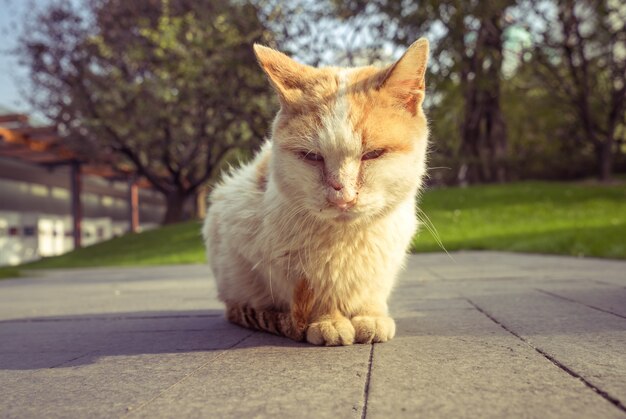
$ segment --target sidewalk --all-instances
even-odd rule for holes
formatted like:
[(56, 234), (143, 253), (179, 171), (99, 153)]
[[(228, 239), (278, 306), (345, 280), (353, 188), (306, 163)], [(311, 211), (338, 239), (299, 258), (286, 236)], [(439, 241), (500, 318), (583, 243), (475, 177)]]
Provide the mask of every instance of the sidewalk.
[(490, 252), (468, 252), (447, 254), (412, 255), (391, 301), (398, 328), (396, 338), (388, 343), (334, 348), (316, 347), (237, 327), (225, 322), (207, 266), (91, 269), (49, 271), (39, 277), (0, 281), (0, 417), (217, 417), (345, 418), (454, 417), (573, 417), (626, 418), (626, 262)]

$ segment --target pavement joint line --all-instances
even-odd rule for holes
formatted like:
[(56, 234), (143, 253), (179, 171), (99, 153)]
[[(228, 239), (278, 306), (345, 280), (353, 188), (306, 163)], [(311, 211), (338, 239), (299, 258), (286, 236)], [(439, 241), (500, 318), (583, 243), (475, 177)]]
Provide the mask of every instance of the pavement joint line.
[(371, 379), (374, 351), (374, 343), (372, 343), (371, 346), (368, 363), (368, 368), (364, 387), (363, 398), (363, 407), (361, 415), (361, 419), (366, 419), (367, 415), (367, 409), (369, 396), (369, 392)]
[(258, 332), (252, 331), (241, 339), (236, 342), (230, 346), (224, 349), (219, 353), (211, 358), (189, 373), (184, 376), (180, 379), (165, 389), (161, 391), (156, 395), (148, 400), (142, 403), (136, 407), (127, 407), (125, 414), (128, 415), (136, 412), (154, 401), (181, 383), (189, 378), (208, 365), (215, 361), (219, 358), (225, 354), (231, 349), (233, 349)]
[(617, 285), (613, 283), (600, 280), (594, 280), (596, 279), (590, 281), (604, 285), (608, 285), (614, 287), (622, 288), (626, 288), (626, 286), (618, 285)]
[(598, 307), (591, 305), (585, 303), (580, 301), (559, 295), (542, 289), (536, 288), (535, 290), (542, 293), (549, 295), (553, 297), (567, 301), (576, 303), (595, 310), (616, 316), (621, 318), (626, 319), (626, 316)]
[(441, 277), (435, 280), (441, 282), (446, 282), (469, 283), (473, 284), (478, 281), (482, 282), (499, 281), (530, 281), (538, 279), (534, 276), (527, 276), (497, 276), (486, 278), (483, 276), (464, 276), (461, 278), (455, 278)]
[(188, 318), (214, 318), (222, 316), (222, 314), (207, 314), (203, 315), (167, 315), (145, 316), (127, 316), (105, 317), (100, 317), (96, 316), (90, 317), (71, 317), (63, 318), (59, 317), (43, 318), (30, 318), (14, 319), (0, 320), (0, 324), (9, 323), (34, 323), (57, 322), (70, 322), (93, 321), (110, 321), (133, 320), (169, 319)]
[(137, 330), (125, 331), (113, 332), (111, 333), (123, 334), (127, 334), (148, 333), (168, 333), (191, 332), (206, 332), (211, 329), (206, 328), (198, 329), (200, 328), (190, 329), (186, 329), (182, 328), (180, 329), (168, 329), (146, 330)]
[(468, 298), (465, 299), (480, 312), (489, 319), (533, 349), (557, 367), (565, 372), (572, 377), (577, 379), (607, 401), (626, 414), (626, 406), (618, 399), (593, 384), (579, 374), (556, 359), (543, 350), (533, 345), (526, 339), (509, 328), (499, 321), (497, 319)]
[(55, 369), (63, 366), (64, 365), (88, 356), (98, 352), (99, 351), (89, 351), (73, 358), (62, 362), (52, 366), (48, 368), (51, 369)]
[(437, 277), (438, 280), (441, 280), (446, 278), (443, 276), (435, 270), (431, 268), (427, 267), (425, 267), (426, 271), (427, 271), (433, 275)]

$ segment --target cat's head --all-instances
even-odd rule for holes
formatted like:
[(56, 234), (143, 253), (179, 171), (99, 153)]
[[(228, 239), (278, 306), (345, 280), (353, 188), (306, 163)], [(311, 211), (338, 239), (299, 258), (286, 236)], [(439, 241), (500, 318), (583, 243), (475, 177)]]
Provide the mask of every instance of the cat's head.
[(428, 41), (421, 39), (411, 45), (399, 60), (386, 68), (367, 67), (347, 68), (316, 68), (300, 64), (280, 52), (255, 44), (257, 57), (279, 97), (281, 108), (274, 121), (272, 134), (273, 146), (271, 175), (281, 193), (301, 209), (321, 218), (341, 222), (363, 220), (383, 214), (416, 194), (424, 174), (428, 132), (427, 122), (422, 108), (425, 92), (425, 75), (428, 56)]

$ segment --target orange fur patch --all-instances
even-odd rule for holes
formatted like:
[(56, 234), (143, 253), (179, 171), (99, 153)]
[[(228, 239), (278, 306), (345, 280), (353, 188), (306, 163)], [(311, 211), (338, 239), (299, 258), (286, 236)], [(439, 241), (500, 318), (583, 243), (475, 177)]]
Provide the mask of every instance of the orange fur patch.
[(355, 130), (361, 135), (364, 152), (380, 149), (384, 149), (391, 152), (409, 153), (415, 148), (415, 139), (419, 133), (426, 129), (426, 120), (420, 108), (416, 112), (415, 116), (405, 108), (405, 103), (397, 97), (397, 90), (381, 87), (386, 72), (372, 67), (366, 67), (354, 73), (350, 81), (348, 96), (351, 112), (351, 120)]
[(314, 303), (314, 292), (309, 286), (307, 279), (301, 279), (295, 287), (291, 307), (291, 316), (296, 330), (305, 330), (309, 322), (311, 313)]

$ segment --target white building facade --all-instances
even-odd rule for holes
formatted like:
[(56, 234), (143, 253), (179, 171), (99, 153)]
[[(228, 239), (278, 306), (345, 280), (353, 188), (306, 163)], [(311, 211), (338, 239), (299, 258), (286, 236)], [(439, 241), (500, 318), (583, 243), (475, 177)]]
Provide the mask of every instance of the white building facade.
[[(66, 165), (51, 167), (28, 163), (16, 159), (0, 157), (0, 266), (18, 264), (44, 257), (62, 254), (74, 248), (72, 204), (71, 168)], [(124, 234), (131, 230), (131, 189), (129, 183), (122, 181), (111, 181), (98, 176), (81, 175), (80, 197), (82, 218), (80, 232), (81, 245), (86, 246)], [(155, 190), (138, 188), (136, 192), (139, 203), (137, 208), (140, 230), (157, 226), (165, 212), (164, 199)]]

